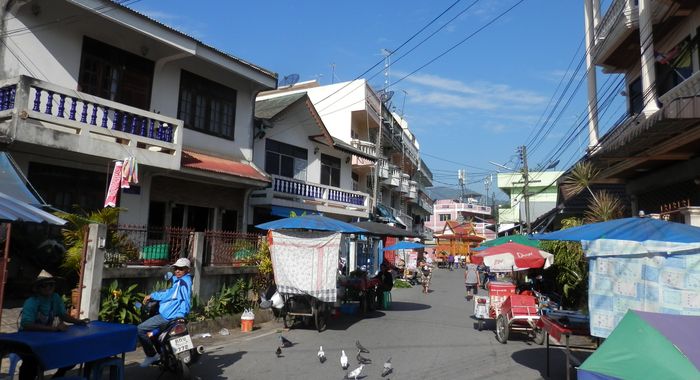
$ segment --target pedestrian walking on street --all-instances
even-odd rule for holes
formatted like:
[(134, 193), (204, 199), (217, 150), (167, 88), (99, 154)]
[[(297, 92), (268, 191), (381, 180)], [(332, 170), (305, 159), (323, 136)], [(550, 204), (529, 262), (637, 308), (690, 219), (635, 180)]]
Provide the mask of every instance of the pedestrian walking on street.
[(426, 294), (430, 292), (429, 291), (431, 275), (431, 267), (425, 262), (421, 262), (418, 268), (418, 273), (423, 288), (422, 292)]
[(468, 263), (465, 270), (465, 284), (467, 292), (467, 299), (470, 300), (474, 295), (478, 293), (479, 279), (477, 265), (472, 263)]
[(455, 257), (451, 252), (450, 255), (448, 257), (448, 268), (451, 272), (452, 271), (454, 266), (455, 261)]

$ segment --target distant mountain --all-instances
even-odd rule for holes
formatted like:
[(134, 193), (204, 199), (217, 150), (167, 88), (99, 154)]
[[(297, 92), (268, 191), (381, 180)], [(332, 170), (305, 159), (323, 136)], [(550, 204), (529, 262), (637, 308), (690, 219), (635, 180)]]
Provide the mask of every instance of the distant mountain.
[[(459, 189), (448, 187), (443, 187), (439, 186), (435, 187), (426, 188), (426, 192), (433, 200), (448, 199), (459, 199), (461, 192)], [(470, 189), (465, 189), (465, 197), (479, 198), (483, 195)]]

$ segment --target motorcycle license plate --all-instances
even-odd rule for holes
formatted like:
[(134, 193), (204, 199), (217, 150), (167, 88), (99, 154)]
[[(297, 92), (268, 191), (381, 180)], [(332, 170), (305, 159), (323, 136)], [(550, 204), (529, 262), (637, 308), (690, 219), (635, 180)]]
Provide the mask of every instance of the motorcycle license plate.
[(170, 340), (171, 347), (172, 347), (175, 354), (177, 354), (194, 348), (192, 341), (189, 335), (184, 336), (180, 337)]

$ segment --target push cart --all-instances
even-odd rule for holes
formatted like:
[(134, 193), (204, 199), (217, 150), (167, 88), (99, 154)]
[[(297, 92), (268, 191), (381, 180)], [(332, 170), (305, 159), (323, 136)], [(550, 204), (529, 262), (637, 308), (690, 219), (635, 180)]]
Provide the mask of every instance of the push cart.
[(516, 294), (514, 284), (501, 282), (488, 282), (489, 297), (475, 296), (474, 315), (478, 323), (477, 329), (482, 330), (485, 319), (494, 319), (496, 323), (496, 337), (498, 341), (505, 344), (509, 337), (511, 331), (525, 332), (531, 335), (536, 344), (542, 344), (544, 340), (544, 335), (537, 323), (540, 317), (540, 313), (535, 296)]
[(301, 322), (308, 327), (313, 322), (318, 332), (322, 332), (326, 329), (328, 320), (334, 303), (329, 302), (325, 302), (318, 299), (307, 294), (283, 294), (284, 304), (281, 313), (285, 328), (291, 328), (297, 322)]

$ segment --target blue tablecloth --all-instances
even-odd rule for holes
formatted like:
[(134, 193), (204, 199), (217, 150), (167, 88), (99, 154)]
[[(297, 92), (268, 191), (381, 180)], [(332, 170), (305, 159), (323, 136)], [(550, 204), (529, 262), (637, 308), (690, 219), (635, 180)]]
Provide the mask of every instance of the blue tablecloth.
[(63, 367), (92, 361), (136, 350), (137, 334), (136, 326), (132, 325), (92, 321), (86, 326), (70, 326), (67, 332), (47, 332), (25, 331), (7, 334), (0, 334), (0, 346), (7, 350), (13, 347), (29, 349), (34, 353), (45, 370)]

